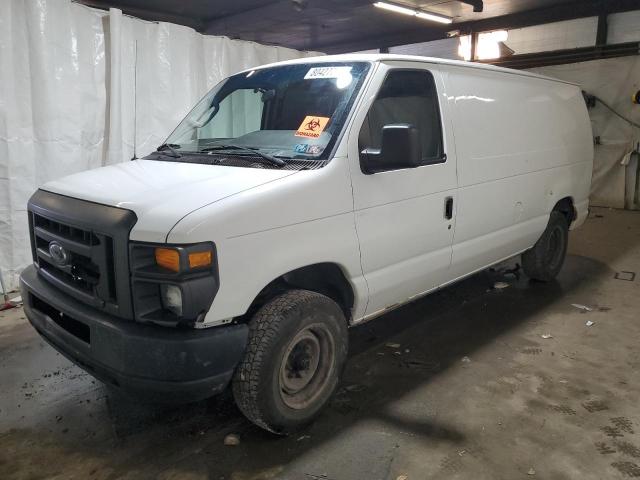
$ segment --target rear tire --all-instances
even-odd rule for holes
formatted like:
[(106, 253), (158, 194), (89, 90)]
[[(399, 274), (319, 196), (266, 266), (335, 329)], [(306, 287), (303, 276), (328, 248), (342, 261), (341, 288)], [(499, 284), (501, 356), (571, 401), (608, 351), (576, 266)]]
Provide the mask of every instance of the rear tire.
[(568, 241), (568, 225), (566, 217), (561, 213), (557, 211), (552, 211), (550, 217), (547, 227), (540, 238), (532, 248), (522, 254), (522, 264), (524, 272), (529, 278), (540, 281), (547, 282), (553, 280), (558, 274), (561, 269), (565, 259)]
[(238, 407), (249, 420), (262, 428), (278, 434), (288, 434), (304, 426), (313, 420), (330, 398), (337, 386), (347, 358), (348, 344), (347, 322), (340, 307), (330, 298), (314, 292), (302, 290), (292, 290), (274, 298), (258, 310), (250, 322), (249, 341), (244, 358), (238, 367), (233, 380), (233, 394)]

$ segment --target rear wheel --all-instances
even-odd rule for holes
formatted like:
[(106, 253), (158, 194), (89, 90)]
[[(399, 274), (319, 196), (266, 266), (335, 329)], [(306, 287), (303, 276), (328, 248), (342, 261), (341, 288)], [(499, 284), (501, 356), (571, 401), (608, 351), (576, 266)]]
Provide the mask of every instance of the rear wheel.
[(243, 360), (236, 371), (233, 382), (233, 392), (237, 405), (249, 420), (261, 427), (278, 434), (290, 433), (310, 422), (327, 402), (336, 388), (347, 357), (348, 345), (347, 324), (343, 312), (335, 302), (326, 296), (313, 292), (301, 290), (292, 290), (276, 297), (261, 308), (250, 321), (249, 343)]
[(532, 248), (522, 254), (522, 262), (524, 273), (532, 279), (540, 281), (549, 281), (556, 277), (563, 265), (566, 254), (568, 239), (568, 225), (566, 217), (561, 213), (557, 211), (552, 211), (550, 217), (549, 222), (545, 230), (540, 238)]

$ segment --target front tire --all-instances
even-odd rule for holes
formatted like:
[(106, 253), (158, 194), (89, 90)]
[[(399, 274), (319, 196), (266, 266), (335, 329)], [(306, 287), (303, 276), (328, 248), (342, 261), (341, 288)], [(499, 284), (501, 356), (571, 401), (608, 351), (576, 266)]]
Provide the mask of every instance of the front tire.
[(529, 278), (540, 281), (547, 282), (553, 280), (558, 274), (561, 269), (565, 259), (568, 241), (568, 225), (566, 217), (561, 213), (557, 211), (552, 211), (550, 217), (547, 227), (540, 238), (532, 248), (522, 254), (522, 264), (524, 272)]
[(340, 307), (330, 298), (314, 292), (302, 290), (293, 290), (277, 296), (259, 309), (250, 322), (249, 341), (245, 357), (238, 367), (233, 380), (233, 392), (236, 403), (245, 416), (258, 426), (278, 434), (288, 434), (311, 422), (317, 415), (336, 389), (347, 358), (348, 344), (347, 322)]

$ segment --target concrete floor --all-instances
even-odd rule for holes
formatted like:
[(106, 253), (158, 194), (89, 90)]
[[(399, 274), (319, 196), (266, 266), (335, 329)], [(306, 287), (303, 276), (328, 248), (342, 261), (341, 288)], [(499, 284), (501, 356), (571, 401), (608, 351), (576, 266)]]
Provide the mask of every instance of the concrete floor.
[[(408, 479), (623, 479), (640, 475), (640, 214), (595, 208), (584, 227), (571, 235), (570, 254), (558, 281), (544, 286), (489, 270), (351, 331), (351, 355), (342, 389), (317, 422), (297, 436), (279, 439), (244, 421), (228, 396), (175, 408), (143, 406), (115, 396), (40, 340), (17, 309), (0, 315), (0, 478), (4, 480), (52, 478), (107, 479), (207, 479), (394, 480), (405, 474)], [(223, 446), (223, 437), (233, 432), (241, 436), (240, 446)], [(638, 272), (635, 282), (614, 278), (618, 271)], [(502, 291), (490, 288), (497, 280), (511, 283)], [(574, 307), (574, 303), (594, 308), (587, 312)]]

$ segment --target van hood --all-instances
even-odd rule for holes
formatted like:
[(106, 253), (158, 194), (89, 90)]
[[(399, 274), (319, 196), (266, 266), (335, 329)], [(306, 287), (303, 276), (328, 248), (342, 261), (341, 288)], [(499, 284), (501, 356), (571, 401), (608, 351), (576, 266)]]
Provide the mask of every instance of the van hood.
[(197, 209), (258, 186), (295, 174), (296, 170), (286, 170), (234, 167), (148, 160), (137, 160), (74, 174), (45, 184), (41, 189), (59, 194), (134, 211), (139, 218), (131, 236), (133, 240), (164, 242), (170, 230), (181, 218)]

